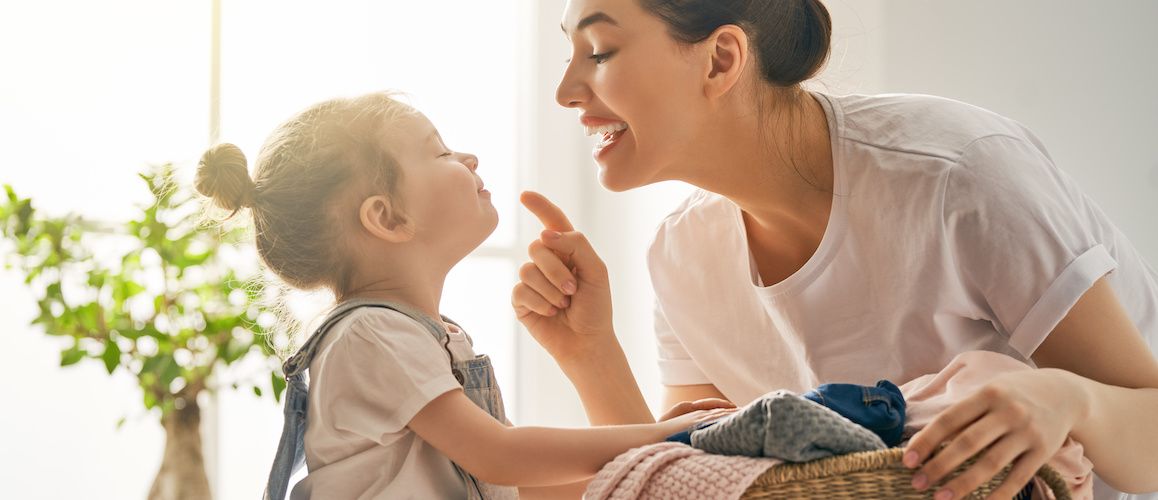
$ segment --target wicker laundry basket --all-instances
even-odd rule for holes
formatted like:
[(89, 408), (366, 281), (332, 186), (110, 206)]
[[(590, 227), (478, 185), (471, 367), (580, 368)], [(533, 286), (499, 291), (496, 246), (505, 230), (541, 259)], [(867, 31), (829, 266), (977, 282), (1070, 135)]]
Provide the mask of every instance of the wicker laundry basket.
[[(914, 470), (906, 468), (902, 463), (903, 448), (893, 448), (885, 450), (855, 453), (798, 464), (783, 464), (771, 468), (756, 479), (743, 494), (742, 499), (864, 499), (871, 498), (894, 499), (931, 499), (936, 491), (935, 487), (919, 493), (910, 486)], [(1048, 466), (1044, 466), (1036, 473), (1052, 490), (1057, 500), (1070, 500), (1070, 493), (1061, 476)], [(966, 498), (984, 498), (998, 487), (1011, 469), (1008, 465), (1000, 475), (982, 486)], [(950, 478), (962, 473), (973, 459), (950, 474)]]

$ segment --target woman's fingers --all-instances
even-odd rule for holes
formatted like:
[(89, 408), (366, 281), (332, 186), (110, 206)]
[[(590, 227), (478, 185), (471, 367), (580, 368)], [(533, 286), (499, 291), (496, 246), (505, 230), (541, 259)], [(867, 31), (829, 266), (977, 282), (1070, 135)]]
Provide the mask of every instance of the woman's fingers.
[(528, 270), (526, 263), (520, 271), (520, 277), (546, 298), (562, 308), (567, 307), (563, 303), (566, 295), (573, 295), (577, 290), (577, 282), (571, 271), (554, 251), (546, 246), (542, 240), (535, 240), (529, 245), (528, 253), (533, 263)]
[(990, 414), (980, 419), (953, 438), (951, 442), (939, 451), (913, 477), (912, 483), (915, 489), (922, 490), (938, 482), (959, 465), (988, 447), (1004, 435), (1005, 431), (1004, 427), (996, 416)]
[(512, 306), (515, 308), (517, 316), (521, 319), (531, 313), (537, 314), (541, 316), (552, 316), (556, 314), (558, 310), (551, 302), (525, 283), (517, 283), (512, 293)]
[(1045, 463), (1046, 458), (1040, 455), (1034, 456), (1027, 454), (1018, 459), (1014, 465), (1010, 473), (1000, 487), (989, 496), (990, 499), (997, 499), (1012, 498), (1026, 486), (1033, 478), (1040, 466), (1034, 464)]
[(978, 393), (951, 406), (941, 413), (926, 427), (913, 436), (906, 448), (903, 458), (903, 464), (910, 468), (916, 468), (928, 459), (941, 444), (989, 411), (989, 404)]
[(684, 401), (676, 404), (661, 416), (659, 420), (664, 421), (690, 412), (703, 410), (726, 409), (733, 409), (737, 407), (731, 402), (723, 399), (713, 398), (707, 398), (694, 401)]
[[(998, 441), (981, 455), (973, 465), (938, 490), (934, 499), (963, 498), (983, 484), (998, 475), (1004, 467), (1008, 465), (1024, 453), (1025, 448), (1019, 440), (1011, 436), (1007, 436)], [(1018, 488), (1001, 498), (1012, 498), (1020, 488)]]
[(564, 264), (571, 267), (579, 280), (592, 282), (603, 283), (607, 281), (607, 271), (605, 265), (583, 233), (577, 231), (563, 232), (544, 230), (541, 234), (540, 241), (557, 255)]
[(520, 196), (520, 202), (540, 220), (545, 229), (560, 232), (569, 232), (575, 230), (564, 212), (543, 195), (533, 191), (524, 191)]

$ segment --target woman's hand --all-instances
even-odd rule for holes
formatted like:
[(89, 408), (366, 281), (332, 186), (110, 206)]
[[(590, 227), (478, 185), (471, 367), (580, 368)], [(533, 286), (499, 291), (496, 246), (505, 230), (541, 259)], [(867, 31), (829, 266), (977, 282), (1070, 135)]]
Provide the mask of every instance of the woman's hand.
[(523, 205), (539, 218), (545, 227), (540, 239), (531, 243), (528, 251), (531, 261), (523, 264), (519, 271), (520, 281), (512, 291), (512, 304), (519, 320), (539, 343), (558, 361), (565, 361), (586, 353), (593, 353), (602, 347), (600, 342), (615, 341), (612, 323), (612, 307), (607, 269), (583, 234), (575, 231), (565, 214), (556, 206), (540, 194), (528, 191), (519, 198)]
[(673, 406), (659, 418), (659, 421), (666, 421), (674, 418), (694, 411), (718, 409), (736, 409), (735, 404), (727, 400), (715, 398), (708, 398), (694, 401), (683, 401)]
[[(920, 491), (936, 483), (969, 458), (982, 453), (975, 464), (938, 490), (934, 498), (940, 500), (963, 497), (994, 477), (1008, 464), (1014, 464), (1010, 474), (990, 498), (1011, 498), (1030, 481), (1038, 469), (1060, 449), (1067, 436), (1083, 416), (1083, 403), (1080, 399), (1082, 392), (1072, 385), (1069, 372), (1051, 369), (1039, 369), (1008, 374), (995, 379), (971, 396), (948, 408), (910, 440), (902, 461), (909, 468), (921, 467), (913, 477), (913, 487)], [(939, 451), (937, 447), (946, 442), (947, 446)]]

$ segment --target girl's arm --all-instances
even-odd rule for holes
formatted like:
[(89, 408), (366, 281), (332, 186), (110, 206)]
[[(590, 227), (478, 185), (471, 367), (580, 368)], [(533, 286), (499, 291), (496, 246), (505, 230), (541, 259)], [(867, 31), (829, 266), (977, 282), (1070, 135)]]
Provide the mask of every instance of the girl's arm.
[[(985, 450), (977, 464), (944, 486), (959, 498), (993, 476), (1006, 464), (1014, 463), (1013, 472), (993, 497), (1010, 497), (1059, 449), (1067, 434), (1082, 444), (1098, 475), (1114, 488), (1129, 492), (1158, 491), (1158, 427), (1154, 423), (1158, 410), (1158, 363), (1108, 284), (1103, 278), (1092, 285), (1032, 356), (1041, 369), (1014, 373), (997, 379), (974, 395), (947, 409), (910, 441), (903, 461), (910, 467), (922, 466), (914, 476), (914, 486), (921, 490), (935, 483), (970, 456)], [(947, 447), (925, 462), (940, 443), (949, 441)]]
[(545, 486), (578, 482), (592, 477), (608, 462), (629, 449), (662, 441), (665, 437), (684, 430), (699, 421), (722, 416), (727, 410), (690, 413), (661, 423), (572, 429), (533, 427), (508, 427), (497, 421), (477, 406), (460, 390), (453, 390), (431, 401), (409, 422), (409, 428), (464, 469), (483, 481), (495, 484), (519, 486)]

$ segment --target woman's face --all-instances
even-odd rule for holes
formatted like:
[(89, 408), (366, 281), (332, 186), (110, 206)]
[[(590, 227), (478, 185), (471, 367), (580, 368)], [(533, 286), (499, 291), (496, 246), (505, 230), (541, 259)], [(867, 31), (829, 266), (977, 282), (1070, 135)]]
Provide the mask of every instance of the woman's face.
[(705, 115), (704, 82), (709, 70), (708, 61), (697, 54), (697, 47), (682, 47), (668, 33), (666, 24), (646, 11), (634, 0), (569, 0), (561, 25), (572, 46), (571, 56), (555, 96), (560, 105), (579, 110), (581, 122), (589, 135), (595, 135), (600, 140), (592, 154), (600, 167), (600, 182), (611, 191), (621, 191), (663, 180), (676, 178), (680, 160), (693, 148)]

